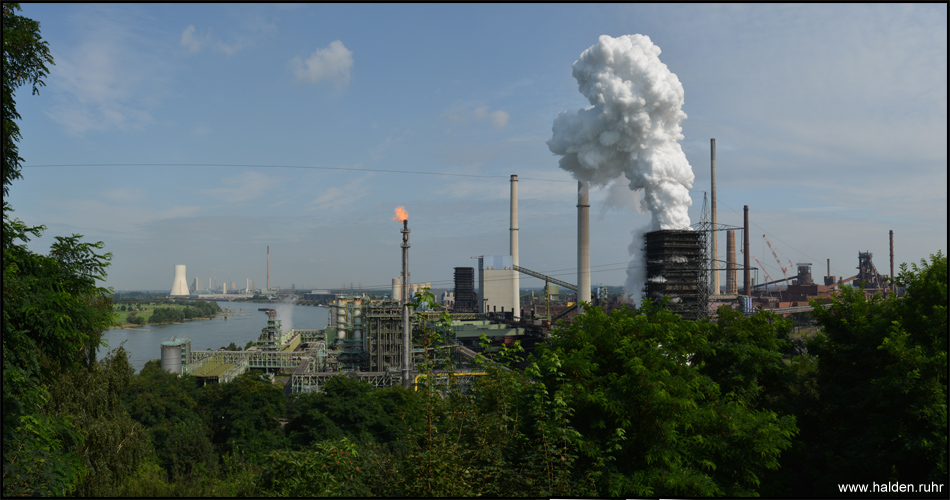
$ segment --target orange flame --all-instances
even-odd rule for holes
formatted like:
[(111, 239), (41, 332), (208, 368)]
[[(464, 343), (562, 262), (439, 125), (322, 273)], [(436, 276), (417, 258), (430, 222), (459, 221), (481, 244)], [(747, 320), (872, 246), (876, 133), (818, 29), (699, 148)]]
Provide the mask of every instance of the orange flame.
[(398, 206), (395, 210), (395, 214), (393, 220), (400, 222), (406, 221), (408, 218), (408, 214), (404, 206)]

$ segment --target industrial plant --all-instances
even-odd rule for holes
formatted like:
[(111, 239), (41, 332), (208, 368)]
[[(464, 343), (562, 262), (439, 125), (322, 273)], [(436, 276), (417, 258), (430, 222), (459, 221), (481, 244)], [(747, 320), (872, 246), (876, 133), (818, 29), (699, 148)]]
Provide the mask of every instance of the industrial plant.
[[(327, 379), (342, 374), (364, 380), (377, 387), (396, 385), (412, 386), (419, 381), (418, 365), (428, 353), (417, 341), (420, 323), (434, 322), (442, 312), (411, 307), (418, 293), (428, 288), (428, 284), (412, 284), (409, 271), (410, 230), (406, 210), (400, 206), (394, 219), (400, 223), (401, 276), (392, 280), (392, 291), (381, 299), (362, 293), (328, 294), (329, 319), (324, 328), (283, 330), (275, 309), (261, 308), (268, 320), (254, 346), (238, 351), (216, 350), (194, 351), (188, 338), (172, 338), (161, 343), (161, 367), (168, 372), (195, 376), (201, 383), (226, 383), (251, 368), (284, 374), (288, 393), (319, 391)], [(686, 229), (664, 229), (645, 232), (642, 240), (643, 274), (642, 295), (689, 320), (715, 317), (717, 308), (727, 304), (749, 314), (760, 308), (786, 315), (810, 311), (809, 300), (827, 297), (842, 285), (863, 286), (866, 293), (895, 292), (873, 264), (871, 252), (858, 252), (858, 273), (840, 280), (830, 274), (830, 263), (822, 284), (814, 283), (811, 263), (798, 263), (790, 276), (791, 260), (784, 264), (763, 234), (783, 275), (774, 280), (750, 252), (749, 208), (745, 205), (743, 226), (719, 225), (716, 212), (716, 176), (715, 139), (711, 140), (712, 190), (711, 211), (704, 196), (701, 220)], [(577, 305), (593, 301), (590, 279), (589, 190), (587, 182), (578, 182), (577, 285), (520, 266), (518, 251), (518, 176), (511, 175), (509, 255), (477, 255), (477, 267), (454, 267), (454, 290), (446, 294), (452, 330), (440, 348), (449, 353), (458, 380), (481, 375), (471, 367), (482, 335), (497, 345), (519, 340), (528, 345), (545, 340), (557, 320), (570, 321), (583, 311)], [(608, 309), (639, 306), (621, 293), (611, 298), (604, 287), (598, 290), (592, 305)], [(176, 265), (171, 296), (189, 296), (185, 265)], [(541, 297), (525, 296), (520, 287), (521, 273), (544, 281)], [(726, 232), (726, 261), (717, 259), (718, 232)], [(726, 272), (725, 288), (720, 288), (720, 272)], [(742, 247), (736, 245), (736, 230), (742, 233)], [(893, 277), (893, 231), (891, 235), (891, 273)], [(738, 272), (742, 270), (743, 286), (739, 287)], [(737, 262), (737, 252), (743, 253), (743, 264)], [(764, 281), (758, 279), (759, 270), (766, 276)]]

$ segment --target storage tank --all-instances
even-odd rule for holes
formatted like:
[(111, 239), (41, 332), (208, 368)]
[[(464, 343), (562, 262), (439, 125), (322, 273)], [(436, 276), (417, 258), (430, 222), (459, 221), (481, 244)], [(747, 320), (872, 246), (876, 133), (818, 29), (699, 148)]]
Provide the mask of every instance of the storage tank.
[(161, 348), (161, 369), (169, 373), (178, 374), (182, 374), (182, 368), (181, 364), (182, 358), (182, 346), (172, 341), (167, 341), (162, 343)]
[(402, 301), (402, 282), (401, 278), (397, 277), (392, 279), (392, 291), (391, 296), (393, 301), (398, 302)]

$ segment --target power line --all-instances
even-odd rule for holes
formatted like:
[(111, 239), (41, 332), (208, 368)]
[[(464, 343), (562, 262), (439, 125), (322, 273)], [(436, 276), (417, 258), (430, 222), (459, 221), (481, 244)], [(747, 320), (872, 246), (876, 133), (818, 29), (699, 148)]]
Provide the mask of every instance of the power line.
[[(441, 172), (396, 170), (349, 167), (331, 167), (307, 165), (274, 165), (252, 164), (223, 164), (201, 163), (89, 163), (87, 164), (50, 164), (26, 165), (22, 168), (49, 168), (72, 167), (226, 167), (249, 168), (276, 168), (330, 170), (362, 172), (369, 172), (426, 175), (483, 178), (494, 178), (509, 179), (508, 175), (483, 175)], [(574, 183), (576, 180), (561, 180), (525, 177), (519, 177), (519, 179), (536, 181), (551, 182)]]
[[(815, 262), (820, 262), (820, 259), (817, 259), (809, 255), (805, 252), (784, 241), (783, 239), (759, 225), (756, 224), (750, 220), (750, 226), (753, 226), (766, 233), (793, 250)], [(717, 204), (724, 206), (735, 213), (738, 216), (743, 216), (737, 212), (737, 211), (720, 200), (718, 200)], [(771, 266), (765, 265), (767, 267)]]

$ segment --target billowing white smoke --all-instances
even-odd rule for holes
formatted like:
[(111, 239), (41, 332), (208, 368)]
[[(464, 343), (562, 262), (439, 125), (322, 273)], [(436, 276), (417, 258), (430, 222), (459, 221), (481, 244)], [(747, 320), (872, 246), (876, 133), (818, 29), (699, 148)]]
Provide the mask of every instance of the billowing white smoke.
[[(643, 190), (640, 206), (652, 214), (651, 230), (689, 228), (688, 208), (692, 204), (688, 191), (692, 186), (694, 174), (678, 142), (683, 139), (681, 123), (687, 116), (681, 109), (684, 102), (684, 90), (679, 80), (658, 57), (661, 51), (647, 36), (636, 34), (615, 38), (605, 35), (600, 36), (598, 43), (585, 50), (573, 65), (573, 76), (578, 82), (580, 92), (589, 100), (590, 106), (572, 113), (562, 111), (553, 123), (553, 138), (546, 143), (552, 152), (561, 156), (559, 166), (572, 173), (577, 180), (603, 186), (623, 174), (629, 182), (630, 190)], [(629, 249), (635, 257), (628, 269), (627, 294), (640, 296), (643, 280), (636, 277), (645, 274), (633, 269), (642, 242), (635, 239)], [(635, 238), (646, 231), (635, 231)]]
[(284, 299), (274, 307), (277, 313), (277, 317), (281, 323), (281, 332), (285, 333), (292, 329), (293, 329), (293, 311), (294, 303), (290, 300)]

